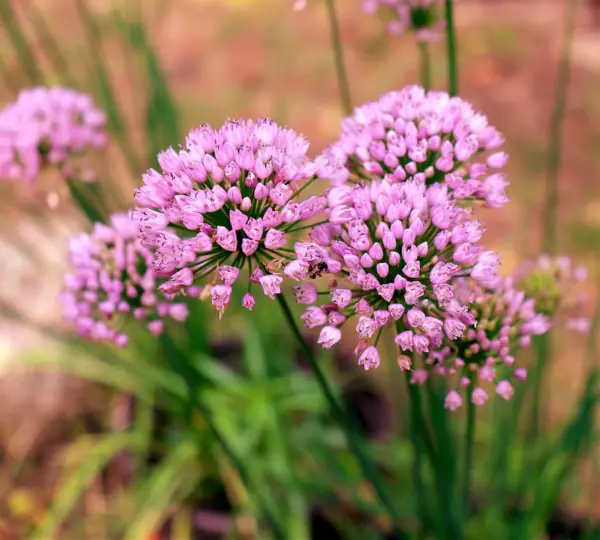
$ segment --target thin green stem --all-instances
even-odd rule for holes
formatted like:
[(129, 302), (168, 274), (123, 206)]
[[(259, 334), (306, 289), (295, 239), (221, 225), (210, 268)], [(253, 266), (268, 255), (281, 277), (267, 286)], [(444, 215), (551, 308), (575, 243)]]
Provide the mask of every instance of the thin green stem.
[(557, 224), (558, 190), (558, 183), (561, 160), (562, 132), (567, 102), (571, 68), (571, 55), (576, 7), (576, 0), (565, 0), (565, 11), (562, 42), (555, 96), (550, 125), (550, 136), (546, 167), (547, 175), (547, 183), (543, 222), (544, 231), (542, 243), (543, 252), (550, 253), (555, 251), (555, 245)]
[(448, 86), (450, 95), (457, 96), (459, 83), (458, 77), (457, 54), (457, 50), (455, 36), (453, 9), (453, 0), (445, 0), (445, 11), (446, 27), (447, 45), (448, 67)]
[(354, 426), (353, 420), (335, 396), (334, 392), (313, 353), (306, 343), (297, 325), (296, 321), (286, 300), (282, 294), (278, 294), (277, 298), (285, 318), (289, 325), (303, 352), (310, 364), (319, 385), (328, 403), (332, 414), (344, 432), (349, 446), (355, 457), (364, 475), (374, 489), (379, 500), (393, 521), (395, 532), (399, 538), (410, 538), (400, 527), (400, 518), (394, 504), (382, 482), (374, 465), (362, 448), (362, 443)]
[(467, 413), (465, 437), (464, 447), (463, 480), (462, 489), (463, 487), (462, 497), (463, 521), (466, 523), (468, 519), (470, 494), (470, 487), (473, 459), (473, 449), (475, 433), (476, 407), (472, 399), (474, 389), (476, 385), (476, 380), (477, 376), (471, 372), (469, 377), (470, 381), (467, 392)]
[[(428, 519), (427, 498), (427, 494), (423, 477), (423, 454), (426, 450), (423, 442), (421, 439), (419, 429), (425, 427), (419, 425), (419, 412), (416, 407), (414, 402), (411, 398), (409, 427), (410, 431), (410, 437), (413, 449), (413, 459), (412, 474), (417, 500), (417, 507), (419, 515), (419, 520), (421, 529), (420, 536), (425, 537), (425, 530)], [(404, 372), (407, 386), (408, 384), (409, 394), (412, 391), (409, 379), (409, 371)], [(417, 355), (413, 355), (412, 360), (413, 370), (416, 363)]]
[(549, 358), (551, 354), (551, 345), (549, 335), (542, 335), (535, 338), (534, 343), (534, 348), (536, 356), (536, 360), (535, 367), (533, 371), (533, 382), (532, 403), (530, 427), (528, 433), (530, 441), (535, 441), (538, 435), (540, 426), (540, 415), (544, 375)]
[(328, 224), (330, 220), (324, 220), (322, 221), (303, 226), (295, 228), (286, 229), (285, 232), (289, 233), (293, 233), (318, 226), (319, 225)]
[(421, 79), (422, 85), (425, 90), (429, 90), (431, 86), (431, 74), (430, 57), (428, 45), (426, 42), (420, 41), (418, 44), (419, 55), (420, 59)]
[(425, 383), (425, 390), (428, 406), (427, 411), (431, 424), (436, 443), (434, 457), (435, 461), (432, 465), (441, 514), (444, 521), (444, 536), (450, 540), (463, 540), (462, 530), (455, 514), (455, 509), (461, 507), (455, 497), (456, 489), (456, 451), (455, 442), (449, 429), (447, 412), (444, 406), (444, 395), (447, 391), (444, 378), (436, 381), (429, 377)]
[(435, 492), (437, 497), (441, 522), (438, 517), (438, 537), (454, 540), (460, 537), (451, 512), (452, 498), (448, 493), (448, 486), (444, 477), (443, 464), (436, 451), (423, 409), (421, 389), (410, 383), (409, 372), (405, 372), (406, 383), (410, 400), (411, 416), (411, 422), (415, 427), (414, 435), (411, 431), (411, 437), (416, 437), (413, 442), (415, 452), (424, 450), (432, 472), (435, 484)]
[(297, 197), (305, 190), (313, 184), (317, 178), (316, 176), (309, 180), (300, 188), (290, 197), (290, 200), (294, 200)]
[(351, 114), (352, 110), (352, 103), (349, 84), (345, 65), (337, 15), (335, 5), (335, 0), (326, 0), (325, 3), (327, 8), (329, 20), (332, 47), (334, 55), (335, 64), (342, 108), (345, 115)]

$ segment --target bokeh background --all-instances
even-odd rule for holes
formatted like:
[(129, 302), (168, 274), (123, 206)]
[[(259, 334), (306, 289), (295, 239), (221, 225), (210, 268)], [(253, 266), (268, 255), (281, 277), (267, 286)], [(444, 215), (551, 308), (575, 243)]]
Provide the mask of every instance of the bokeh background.
[[(321, 1), (309, 0), (306, 11), (293, 12), (291, 0), (91, 0), (84, 5), (70, 0), (0, 0), (0, 104), (13, 100), (20, 87), (30, 86), (32, 73), (39, 82), (67, 84), (91, 92), (102, 106), (97, 61), (102, 62), (122, 116), (124, 138), (114, 137), (108, 150), (94, 161), (99, 179), (110, 186), (111, 206), (124, 210), (130, 206), (132, 190), (164, 140), (175, 145), (190, 128), (206, 122), (219, 126), (228, 117), (269, 116), (309, 137), (312, 156), (336, 139), (342, 115), (325, 10)], [(36, 325), (62, 327), (57, 297), (66, 263), (66, 237), (89, 227), (72, 204), (62, 179), (48, 175), (33, 187), (18, 183), (0, 183), (0, 298), (27, 321), (16, 321), (15, 311), (0, 318), (0, 538), (23, 539), (42, 521), (56, 494), (73, 441), (83, 434), (112, 431), (128, 424), (129, 400), (106, 387), (49, 368), (54, 360), (78, 363), (77, 351), (65, 349)], [(548, 131), (555, 94), (565, 3), (561, 0), (461, 0), (456, 6), (461, 96), (476, 105), (506, 137), (511, 203), (498, 211), (482, 211), (488, 244), (501, 253), (507, 272), (523, 259), (540, 253), (547, 174)], [(600, 6), (579, 0), (571, 57), (571, 75), (563, 131), (555, 253), (565, 253), (589, 269), (587, 316), (592, 316), (600, 270), (600, 92)], [(359, 104), (419, 80), (418, 59), (411, 35), (389, 37), (381, 20), (362, 14), (359, 0), (336, 1), (353, 102)], [(543, 415), (548, 429), (566, 420), (582, 387), (588, 363), (597, 360), (585, 353), (587, 337), (558, 331), (553, 334), (553, 361), (544, 385)], [(572, 519), (600, 514), (597, 453), (595, 449), (572, 466), (559, 506)], [(93, 479), (83, 497), (77, 514), (87, 523), (83, 536), (58, 536), (62, 538), (112, 538), (106, 527), (108, 506), (115, 490), (100, 479)], [(207, 320), (205, 324), (226, 352), (246, 330), (242, 315), (232, 314), (226, 324)], [(266, 333), (265, 350), (270, 351), (279, 338), (275, 305), (267, 306), (257, 314)], [(444, 43), (431, 46), (434, 89), (447, 86)], [(29, 65), (20, 54), (15, 32), (25, 37), (35, 60)], [(367, 400), (385, 399), (390, 389), (382, 390), (383, 397), (362, 399), (367, 418), (384, 414)], [(149, 140), (153, 122), (164, 126), (164, 136)], [(376, 389), (382, 374), (368, 372), (368, 384)], [(165, 127), (164, 116), (176, 113), (178, 124)], [(173, 130), (181, 134), (178, 140), (168, 139)], [(92, 36), (86, 16), (94, 20)], [(31, 365), (45, 363), (43, 371)]]

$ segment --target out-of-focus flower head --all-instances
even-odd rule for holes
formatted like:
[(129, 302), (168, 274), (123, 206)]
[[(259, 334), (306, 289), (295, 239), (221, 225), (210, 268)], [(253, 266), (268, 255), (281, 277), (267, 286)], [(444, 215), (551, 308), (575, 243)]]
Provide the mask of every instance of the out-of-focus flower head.
[(73, 175), (71, 159), (91, 148), (103, 148), (107, 142), (105, 114), (95, 106), (90, 96), (72, 89), (57, 87), (23, 89), (15, 102), (7, 105), (0, 113), (0, 179), (10, 180), (23, 179), (30, 183), (35, 181), (44, 167), (50, 165), (56, 166), (65, 176)]
[[(436, 350), (460, 337), (476, 321), (467, 305), (456, 298), (454, 284), (457, 278), (469, 276), (477, 282), (486, 283), (495, 279), (499, 260), (498, 255), (481, 247), (480, 242), (484, 229), (477, 220), (472, 219), (470, 211), (460, 207), (451, 198), (444, 183), (427, 188), (424, 182), (412, 178), (402, 182), (387, 180), (374, 180), (363, 187), (348, 183), (332, 188), (328, 195), (329, 223), (314, 227), (310, 234), (313, 243), (296, 243), (297, 259), (286, 265), (285, 274), (302, 282), (314, 274), (315, 269), (333, 274), (335, 278), (320, 295), (312, 281), (296, 286), (296, 301), (311, 305), (302, 317), (309, 328), (322, 327), (319, 342), (325, 347), (330, 347), (342, 338), (341, 326), (354, 326), (359, 341), (356, 349), (359, 364), (368, 369), (379, 365), (378, 341), (384, 327), (394, 327), (395, 341), (401, 351), (413, 351), (420, 354)], [(315, 305), (318, 299), (325, 301), (324, 305)]]
[(466, 101), (439, 91), (425, 91), (421, 86), (407, 86), (404, 90), (385, 93), (377, 100), (357, 107), (352, 115), (344, 120), (338, 140), (317, 158), (318, 176), (332, 180), (333, 184), (358, 183), (374, 178), (388, 178), (399, 182), (415, 177), (428, 186), (439, 183), (445, 184), (454, 199), (469, 201), (482, 200), (488, 207), (499, 208), (508, 201), (505, 190), (508, 183), (505, 174), (499, 171), (507, 164), (508, 155), (500, 150), (504, 142), (503, 136), (479, 113)]
[(579, 286), (587, 279), (587, 272), (585, 268), (580, 266), (575, 266), (569, 257), (563, 256), (551, 257), (547, 255), (542, 255), (535, 261), (526, 261), (517, 271), (514, 279), (517, 287), (525, 292), (530, 298), (534, 299), (536, 310), (556, 320), (566, 317), (566, 326), (570, 329), (582, 332), (588, 332), (590, 325), (589, 319), (582, 314), (586, 299)]
[(515, 366), (515, 357), (519, 349), (530, 347), (531, 336), (545, 334), (551, 326), (551, 319), (536, 310), (534, 300), (521, 291), (514, 288), (514, 277), (499, 278), (483, 286), (471, 279), (457, 280), (455, 294), (461, 303), (468, 306), (477, 323), (450, 345), (429, 354), (418, 374), (413, 374), (413, 383), (421, 384), (432, 374), (449, 377), (455, 381), (456, 387), (447, 396), (446, 407), (454, 411), (463, 404), (462, 394), (471, 383), (471, 378), (477, 381), (471, 397), (475, 405), (481, 406), (488, 400), (488, 392), (484, 387), (492, 385), (498, 395), (507, 400), (515, 393), (510, 379), (524, 380), (527, 375), (526, 369)]
[(76, 324), (78, 334), (82, 337), (94, 340), (109, 340), (120, 346), (125, 346), (129, 337), (123, 332), (124, 320), (120, 315), (130, 314), (136, 319), (145, 321), (150, 331), (157, 336), (163, 331), (163, 319), (169, 317), (177, 321), (184, 321), (188, 313), (186, 305), (159, 298), (156, 293), (156, 278), (152, 268), (153, 257), (150, 251), (141, 245), (138, 238), (139, 224), (133, 221), (125, 214), (112, 214), (109, 226), (96, 222), (92, 234), (80, 234), (69, 239), (69, 257), (72, 270), (65, 277), (65, 287), (60, 296), (65, 319)]
[(159, 287), (168, 296), (201, 284), (209, 284), (203, 289), (204, 295), (209, 293), (216, 308), (222, 313), (229, 304), (233, 285), (245, 267), (249, 272), (248, 291), (241, 304), (251, 310), (255, 301), (250, 289), (256, 283), (270, 299), (280, 292), (282, 261), (289, 255), (288, 242), (292, 233), (303, 228), (326, 207), (326, 197), (310, 197), (300, 201), (299, 195), (307, 180), (314, 177), (314, 166), (307, 157), (308, 142), (290, 129), (281, 127), (268, 118), (255, 121), (231, 120), (217, 130), (205, 125), (188, 133), (186, 147), (177, 151), (170, 149), (159, 154), (158, 161), (163, 171), (150, 170), (143, 177), (144, 185), (137, 190), (135, 197), (140, 206), (132, 211), (132, 216), (140, 225), (142, 244), (155, 252), (154, 268), (157, 274), (169, 279)]
[(437, 41), (445, 27), (442, 2), (438, 0), (362, 0), (363, 11), (368, 14), (379, 14), (387, 21), (390, 34), (395, 35), (407, 32), (413, 31), (419, 41), (430, 42)]

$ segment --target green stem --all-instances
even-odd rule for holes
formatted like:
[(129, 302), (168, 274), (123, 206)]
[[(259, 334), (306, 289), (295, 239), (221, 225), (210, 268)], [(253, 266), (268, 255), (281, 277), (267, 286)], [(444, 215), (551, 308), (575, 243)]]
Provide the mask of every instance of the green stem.
[(448, 66), (448, 71), (449, 93), (453, 96), (457, 95), (458, 91), (458, 78), (457, 55), (454, 24), (453, 9), (453, 0), (445, 0), (445, 10), (446, 28), (447, 44)]
[(470, 381), (467, 393), (467, 417), (464, 448), (463, 479), (462, 507), (463, 509), (463, 519), (466, 524), (468, 520), (470, 493), (470, 486), (473, 457), (473, 449), (475, 433), (476, 407), (472, 400), (473, 391), (476, 385), (477, 376), (471, 372), (469, 377)]
[(294, 200), (297, 197), (305, 190), (313, 184), (317, 178), (316, 176), (309, 180), (300, 188), (290, 197), (290, 200)]
[(412, 441), (416, 452), (424, 448), (432, 472), (435, 484), (435, 491), (438, 501), (439, 510), (441, 517), (441, 523), (438, 523), (438, 538), (447, 538), (453, 540), (460, 538), (460, 533), (452, 515), (452, 495), (448, 493), (449, 483), (445, 481), (445, 476), (443, 460), (439, 457), (434, 445), (427, 421), (423, 413), (421, 390), (409, 381), (409, 372), (405, 372), (405, 375), (410, 401), (412, 423), (416, 426), (414, 435), (410, 434), (417, 439)]
[(343, 113), (348, 116), (352, 111), (352, 103), (349, 84), (343, 56), (343, 51), (340, 34), (338, 20), (335, 5), (335, 0), (326, 0), (325, 3), (328, 11), (331, 39), (339, 88), (340, 93), (340, 97)]
[(400, 517), (386, 489), (380, 479), (377, 470), (362, 448), (362, 443), (354, 427), (353, 420), (335, 396), (333, 391), (313, 353), (306, 343), (296, 323), (295, 319), (285, 298), (282, 294), (278, 294), (277, 298), (285, 318), (289, 325), (303, 352), (310, 364), (319, 385), (328, 403), (332, 414), (344, 432), (349, 446), (355, 457), (363, 473), (374, 489), (378, 498), (389, 514), (394, 523), (394, 529), (398, 538), (410, 538), (399, 526)]
[(540, 426), (540, 415), (544, 375), (549, 358), (551, 354), (551, 346), (549, 336), (545, 334), (534, 339), (534, 348), (536, 356), (536, 360), (535, 367), (533, 371), (533, 382), (532, 403), (530, 429), (528, 431), (530, 441), (534, 442), (537, 438)]
[[(420, 531), (419, 537), (425, 538), (426, 526), (428, 521), (427, 494), (423, 477), (423, 454), (426, 450), (424, 443), (421, 439), (419, 429), (425, 427), (419, 425), (419, 412), (413, 399), (411, 399), (409, 427), (410, 431), (410, 436), (414, 454), (413, 459), (412, 474), (415, 490), (417, 497), (417, 508), (419, 513)], [(407, 370), (405, 378), (410, 394), (412, 390), (419, 390), (415, 388), (411, 389), (411, 385), (409, 379), (409, 373)], [(412, 356), (412, 364), (414, 369), (417, 354)]]
[(542, 243), (543, 252), (550, 253), (554, 251), (557, 224), (556, 218), (558, 203), (558, 183), (561, 160), (561, 149), (562, 131), (567, 102), (571, 67), (571, 53), (574, 27), (576, 0), (566, 0), (562, 43), (554, 102), (550, 125), (550, 136), (546, 167), (547, 173), (547, 186), (543, 222), (544, 231)]
[(462, 530), (455, 516), (455, 509), (460, 506), (457, 502), (455, 495), (456, 491), (456, 453), (455, 442), (448, 425), (448, 413), (444, 406), (444, 395), (448, 392), (444, 380), (438, 380), (436, 385), (430, 375), (425, 384), (425, 388), (428, 404), (427, 410), (436, 442), (436, 451), (433, 455), (435, 460), (432, 465), (439, 501), (440, 509), (444, 523), (444, 536), (450, 540), (462, 540)]
[(423, 86), (425, 90), (429, 90), (431, 86), (431, 77), (430, 58), (429, 51), (427, 43), (422, 41), (418, 43), (418, 47), (420, 59), (421, 77), (422, 86)]
[(293, 228), (285, 229), (285, 232), (289, 233), (293, 233), (307, 229), (313, 228), (319, 225), (328, 224), (330, 220), (324, 220), (322, 221), (303, 226), (295, 228)]

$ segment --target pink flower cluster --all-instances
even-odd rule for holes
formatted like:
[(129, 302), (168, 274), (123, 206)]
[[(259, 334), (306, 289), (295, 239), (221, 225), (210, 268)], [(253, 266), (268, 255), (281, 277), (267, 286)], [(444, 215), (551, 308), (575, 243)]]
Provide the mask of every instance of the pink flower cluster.
[[(454, 281), (458, 278), (469, 276), (481, 284), (495, 280), (499, 261), (498, 255), (481, 247), (480, 242), (484, 229), (477, 220), (472, 219), (470, 211), (459, 207), (449, 194), (444, 183), (427, 187), (424, 179), (418, 175), (401, 183), (389, 177), (384, 180), (374, 180), (361, 186), (348, 183), (330, 188), (328, 196), (329, 223), (313, 228), (310, 235), (314, 244), (296, 244), (297, 258), (286, 266), (285, 274), (295, 279), (304, 280), (316, 267), (336, 276), (327, 290), (320, 294), (313, 283), (305, 283), (296, 287), (296, 298), (299, 303), (311, 304), (302, 317), (307, 327), (323, 327), (318, 341), (325, 347), (330, 347), (342, 339), (341, 327), (354, 317), (358, 343), (356, 350), (359, 364), (368, 369), (379, 366), (380, 359), (377, 344), (384, 327), (391, 326), (396, 329), (395, 341), (402, 350), (423, 353), (438, 349), (462, 336), (476, 321), (467, 305), (456, 298)], [(325, 304), (314, 306), (320, 296), (324, 294)]]
[(260, 284), (265, 295), (273, 299), (279, 292), (283, 279), (277, 272), (290, 250), (287, 246), (292, 234), (301, 229), (326, 206), (326, 197), (310, 197), (300, 202), (297, 197), (314, 174), (314, 166), (306, 156), (308, 142), (290, 129), (280, 127), (268, 118), (256, 121), (230, 120), (217, 131), (206, 125), (190, 132), (186, 140), (186, 147), (177, 152), (171, 148), (157, 156), (163, 172), (150, 170), (143, 177), (144, 185), (137, 190), (135, 197), (140, 206), (132, 211), (132, 216), (140, 225), (142, 244), (155, 252), (154, 269), (157, 274), (169, 279), (159, 287), (167, 296), (189, 291), (189, 287), (205, 278), (209, 283), (202, 293), (210, 295), (216, 308), (222, 313), (230, 302), (233, 286), (245, 266), (249, 273), (248, 291), (241, 304), (250, 310), (256, 302), (250, 288), (253, 283)]
[(159, 300), (156, 293), (156, 280), (152, 267), (153, 255), (138, 241), (139, 226), (124, 214), (112, 214), (110, 225), (96, 223), (91, 234), (82, 234), (72, 237), (69, 242), (69, 257), (73, 270), (65, 276), (65, 288), (60, 296), (65, 320), (76, 323), (78, 335), (95, 340), (109, 340), (122, 347), (127, 344), (128, 336), (119, 329), (123, 327), (123, 320), (111, 325), (119, 315), (131, 314), (136, 319), (145, 321), (152, 334), (159, 335), (163, 329), (163, 318), (168, 317), (180, 322), (186, 319), (188, 312), (186, 304)]
[(456, 284), (456, 297), (468, 306), (477, 323), (474, 327), (469, 329), (449, 347), (445, 347), (428, 355), (425, 362), (428, 369), (415, 369), (410, 380), (415, 384), (423, 384), (431, 373), (444, 376), (457, 378), (457, 387), (446, 396), (445, 407), (453, 411), (459, 408), (463, 402), (460, 392), (470, 386), (472, 378), (478, 381), (470, 397), (474, 404), (481, 407), (488, 399), (488, 394), (480, 383), (485, 382), (494, 383), (496, 393), (508, 401), (515, 392), (509, 378), (511, 376), (519, 380), (524, 380), (528, 374), (525, 368), (514, 368), (515, 360), (514, 354), (520, 349), (530, 347), (531, 336), (545, 334), (550, 328), (551, 322), (550, 318), (536, 311), (534, 299), (530, 298), (522, 291), (515, 289), (513, 277), (497, 279), (495, 283), (488, 284), (484, 287), (472, 280), (458, 280)]
[(498, 208), (508, 201), (505, 191), (507, 184), (506, 175), (500, 172), (507, 162), (509, 155), (499, 150), (505, 139), (488, 121), (485, 116), (475, 111), (471, 105), (458, 97), (450, 97), (446, 92), (426, 91), (421, 86), (407, 86), (404, 90), (385, 93), (376, 101), (357, 107), (352, 115), (343, 121), (340, 138), (317, 159), (318, 174), (336, 184), (361, 181), (388, 176), (400, 182), (418, 175), (428, 185), (444, 183), (454, 198), (464, 200), (483, 200), (488, 207)]
[(55, 165), (65, 174), (70, 174), (70, 161), (73, 156), (91, 148), (103, 148), (107, 142), (107, 136), (105, 130), (106, 118), (104, 113), (95, 107), (90, 96), (67, 88), (55, 87), (49, 88), (39, 87), (21, 91), (16, 101), (6, 106), (0, 113), (0, 178), (5, 180), (24, 179), (30, 183), (36, 180), (45, 165)]
[(442, 2), (438, 0), (363, 0), (362, 4), (364, 12), (368, 14), (382, 14), (388, 21), (388, 29), (391, 35), (396, 35), (410, 31), (414, 31), (418, 40), (425, 42), (433, 42), (438, 40), (440, 33), (445, 27), (445, 22), (442, 16)]
[[(343, 122), (341, 137), (313, 162), (307, 158), (308, 142), (293, 131), (265, 118), (256, 121), (230, 120), (217, 130), (206, 124), (188, 133), (185, 146), (158, 154), (159, 170), (148, 170), (134, 196), (138, 205), (129, 216), (113, 215), (110, 227), (97, 223), (92, 234), (72, 238), (69, 248), (74, 273), (68, 275), (62, 298), (66, 318), (77, 323), (79, 335), (93, 339), (109, 339), (122, 346), (128, 337), (108, 323), (117, 313), (129, 314), (145, 321), (153, 335), (161, 333), (165, 316), (182, 322), (187, 316), (186, 304), (172, 302), (178, 293), (211, 300), (221, 316), (229, 305), (235, 283), (244, 275), (246, 290), (241, 306), (251, 311), (256, 301), (251, 289), (258, 286), (271, 299), (280, 294), (284, 277), (298, 283), (293, 288), (296, 301), (307, 306), (302, 317), (306, 328), (319, 328), (318, 342), (327, 349), (341, 341), (344, 329), (355, 333), (357, 362), (366, 370), (380, 365), (379, 341), (387, 328), (392, 333), (401, 369), (411, 369), (411, 383), (422, 384), (433, 374), (451, 377), (456, 381), (444, 405), (453, 412), (463, 404), (461, 393), (472, 384), (472, 403), (482, 406), (489, 398), (482, 382), (494, 383), (497, 395), (509, 400), (514, 391), (510, 378), (526, 379), (526, 369), (514, 367), (516, 350), (530, 346), (531, 336), (546, 333), (560, 308), (582, 306), (565, 300), (575, 284), (586, 277), (565, 258), (541, 258), (508, 278), (498, 277), (499, 255), (482, 247), (483, 227), (466, 203), (480, 201), (494, 209), (507, 202), (505, 175), (499, 171), (507, 162), (502, 135), (465, 101), (441, 92), (428, 92), (417, 86), (410, 86), (359, 107)], [(314, 181), (327, 179), (327, 189), (318, 196), (306, 196), (305, 189)], [(580, 317), (569, 320), (568, 326), (584, 330), (588, 321)], [(295, 234), (307, 230), (309, 238), (297, 239)], [(157, 290), (165, 296), (159, 302)]]

